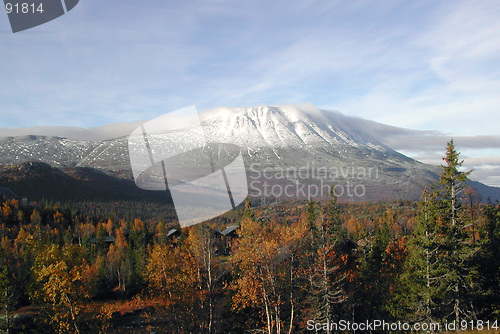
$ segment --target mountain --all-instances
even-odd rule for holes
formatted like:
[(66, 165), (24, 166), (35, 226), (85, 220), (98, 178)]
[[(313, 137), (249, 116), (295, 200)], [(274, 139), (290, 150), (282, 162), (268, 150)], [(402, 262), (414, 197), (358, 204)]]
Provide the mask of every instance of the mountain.
[[(232, 144), (240, 147), (247, 172), (250, 194), (254, 197), (289, 198), (327, 197), (330, 186), (335, 186), (336, 194), (345, 199), (356, 201), (373, 201), (397, 199), (418, 199), (424, 185), (436, 180), (440, 172), (440, 167), (421, 163), (397, 152), (380, 142), (380, 133), (392, 127), (362, 119), (346, 116), (340, 113), (320, 110), (311, 105), (289, 106), (260, 106), (248, 108), (217, 108), (199, 114), (205, 137), (209, 142)], [(113, 177), (132, 181), (128, 149), (127, 135), (131, 132), (131, 124), (121, 125), (107, 126), (111, 134), (124, 136), (105, 140), (80, 140), (49, 136), (30, 136), (8, 137), (0, 139), (0, 164), (22, 163), (29, 161), (40, 161), (59, 168), (78, 167), (92, 168)], [(500, 198), (500, 189), (479, 184), (480, 192), (493, 199)], [(101, 133), (99, 138), (106, 137)], [(85, 138), (93, 139), (90, 135)]]
[(28, 136), (8, 137), (0, 138), (0, 164), (7, 164), (27, 162), (33, 161), (44, 162), (57, 167), (70, 166), (74, 166), (82, 159), (95, 149), (97, 143), (88, 141), (75, 140), (58, 137), (27, 135)]
[[(386, 200), (398, 198), (419, 198), (422, 185), (436, 179), (439, 168), (422, 164), (395, 151), (385, 145), (370, 133), (370, 122), (357, 118), (349, 117), (337, 112), (322, 111), (310, 105), (295, 106), (240, 108), (235, 109), (221, 108), (206, 112), (202, 116), (205, 133), (210, 140), (233, 143), (241, 147), (249, 170), (250, 184), (256, 184), (249, 189), (255, 194), (262, 194), (274, 197), (294, 197), (281, 194), (278, 186), (277, 191), (272, 191), (273, 184), (278, 183), (283, 187), (289, 186), (291, 181), (297, 185), (287, 193), (306, 197), (316, 197), (316, 190), (319, 189), (319, 197), (327, 197), (328, 191), (323, 189), (325, 184), (337, 186), (337, 195), (355, 200)], [(263, 170), (275, 177), (271, 180), (263, 175)], [(300, 191), (302, 186), (307, 187), (307, 191)], [(267, 183), (269, 191), (264, 191)], [(252, 169), (252, 164), (258, 167)], [(357, 194), (352, 195), (357, 188)]]
[(104, 200), (119, 200), (134, 201), (147, 200), (159, 202), (168, 201), (168, 196), (166, 192), (140, 190), (136, 187), (134, 182), (110, 176), (91, 168), (85, 167), (66, 167), (56, 168), (42, 162), (26, 162), (21, 164), (0, 166), (0, 189), (5, 197), (24, 197), (38, 201), (44, 199), (49, 199), (59, 201)]

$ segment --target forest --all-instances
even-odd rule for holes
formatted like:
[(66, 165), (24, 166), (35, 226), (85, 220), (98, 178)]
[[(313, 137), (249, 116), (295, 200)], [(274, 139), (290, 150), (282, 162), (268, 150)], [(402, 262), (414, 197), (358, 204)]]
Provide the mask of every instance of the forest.
[[(0, 333), (244, 333), (290, 334), (309, 332), (308, 323), (332, 324), (347, 321), (360, 323), (378, 320), (391, 322), (457, 324), (459, 329), (479, 330), (483, 333), (498, 332), (500, 307), (500, 203), (481, 204), (474, 191), (466, 187), (469, 172), (462, 171), (459, 154), (451, 141), (448, 145), (439, 181), (424, 190), (419, 202), (405, 201), (378, 203), (344, 203), (332, 196), (326, 201), (291, 201), (256, 207), (248, 200), (243, 207), (217, 219), (183, 229), (146, 203), (142, 204), (149, 213), (145, 220), (113, 209), (92, 209), (105, 203), (89, 204), (79, 207), (62, 203), (20, 201), (15, 199), (1, 199), (0, 219)], [(349, 332), (330, 325), (311, 330), (316, 333)], [(114, 203), (111, 208), (123, 208), (128, 205)], [(230, 233), (219, 232), (232, 225)], [(371, 332), (399, 332), (380, 329)]]

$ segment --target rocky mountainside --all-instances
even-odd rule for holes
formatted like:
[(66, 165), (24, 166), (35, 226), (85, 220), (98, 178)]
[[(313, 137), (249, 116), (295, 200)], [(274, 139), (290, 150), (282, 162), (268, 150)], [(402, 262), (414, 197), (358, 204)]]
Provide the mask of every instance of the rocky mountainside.
[(11, 164), (35, 161), (42, 162), (58, 167), (69, 166), (74, 166), (82, 159), (94, 150), (98, 143), (89, 141), (75, 140), (58, 137), (41, 136), (31, 135), (25, 135), (27, 136), (7, 137), (0, 138), (0, 164)]
[[(346, 116), (340, 113), (320, 110), (311, 105), (274, 107), (264, 106), (245, 108), (218, 108), (201, 113), (200, 118), (205, 137), (209, 142), (235, 144), (240, 147), (246, 166), (250, 194), (255, 197), (287, 198), (292, 197), (327, 197), (330, 186), (335, 186), (336, 194), (340, 197), (356, 201), (374, 201), (404, 198), (415, 199), (420, 196), (423, 185), (435, 180), (440, 171), (440, 167), (423, 164), (399, 153), (377, 140), (372, 131), (374, 122)], [(117, 177), (132, 180), (128, 150), (127, 136), (102, 141), (80, 140), (41, 136), (22, 136), (0, 138), (0, 165), (36, 161), (44, 162), (56, 167), (70, 166), (89, 167)], [(499, 193), (498, 189), (481, 185), (481, 189), (489, 196)], [(115, 129), (112, 133), (121, 133)]]

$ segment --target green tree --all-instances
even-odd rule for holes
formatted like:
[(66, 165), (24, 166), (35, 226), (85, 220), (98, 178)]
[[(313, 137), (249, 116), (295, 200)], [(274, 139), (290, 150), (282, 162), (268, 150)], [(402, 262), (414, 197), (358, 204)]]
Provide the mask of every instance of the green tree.
[(388, 255), (386, 251), (391, 240), (391, 231), (389, 225), (381, 219), (375, 224), (373, 234), (369, 240), (362, 257), (359, 260), (359, 270), (361, 287), (357, 296), (357, 301), (359, 306), (358, 316), (361, 319), (387, 319), (389, 315), (387, 311), (387, 304), (389, 300), (389, 284), (392, 283), (387, 275), (385, 275), (386, 270), (385, 266)]
[[(333, 320), (342, 319), (347, 313), (345, 305), (350, 296), (346, 288), (349, 274), (346, 268), (346, 260), (348, 255), (345, 252), (343, 244), (347, 236), (347, 232), (343, 229), (340, 218), (340, 209), (338, 205), (336, 197), (332, 191), (330, 194), (330, 200), (323, 206), (313, 211), (312, 202), (307, 206), (306, 224), (310, 227), (310, 231), (313, 241), (308, 249), (311, 253), (309, 257), (312, 264), (309, 271), (309, 284), (310, 286), (308, 300), (310, 316), (317, 322), (328, 323)], [(329, 329), (325, 332), (330, 333)], [(303, 249), (307, 251), (307, 247)]]
[(310, 230), (314, 230), (314, 222), (316, 219), (318, 215), (317, 203), (315, 202), (310, 198), (307, 203), (306, 208), (306, 219), (307, 225), (312, 229)]
[(481, 292), (478, 298), (477, 304), (481, 306), (480, 313), (483, 319), (497, 317), (500, 315), (500, 206), (489, 205), (485, 210), (485, 215), (487, 219), (481, 234), (481, 245), (476, 258), (477, 267)]
[(447, 144), (446, 155), (443, 159), (446, 163), (442, 168), (440, 179), (433, 187), (430, 192), (424, 192), (420, 205), (420, 212), (414, 234), (409, 242), (410, 258), (407, 268), (410, 293), (410, 299), (414, 304), (413, 315), (415, 319), (444, 319), (458, 321), (475, 317), (475, 311), (472, 302), (474, 293), (473, 276), (473, 259), (476, 249), (475, 245), (472, 241), (472, 234), (468, 232), (462, 203), (465, 197), (466, 184), (470, 171), (466, 172), (461, 171), (462, 162), (459, 158), (460, 153), (456, 151), (453, 140)]
[(467, 231), (462, 203), (465, 198), (466, 182), (471, 171), (465, 172), (460, 170), (463, 163), (459, 158), (460, 153), (456, 151), (453, 140), (448, 143), (444, 160), (446, 164), (442, 166), (443, 170), (440, 177), (440, 201), (438, 201), (441, 221), (439, 226), (444, 237), (442, 241), (444, 255), (444, 263), (448, 272), (445, 278), (446, 288), (442, 302), (445, 310), (450, 306), (454, 320), (458, 322), (465, 318), (475, 317), (475, 312), (472, 304), (473, 288), (472, 280), (473, 257), (476, 250), (472, 240), (472, 235)]
[(419, 203), (419, 214), (417, 218), (417, 223), (408, 243), (409, 258), (405, 265), (405, 269), (403, 274), (401, 283), (407, 288), (403, 290), (402, 300), (404, 301), (405, 309), (400, 309), (398, 315), (402, 317), (410, 314), (414, 321), (428, 322), (433, 321), (439, 305), (438, 300), (444, 288), (446, 269), (441, 260), (441, 238), (443, 237), (439, 232), (437, 227), (438, 215), (436, 201), (437, 191), (425, 189)]
[(247, 198), (245, 201), (245, 206), (243, 218), (247, 218), (254, 219), (255, 217), (255, 213), (251, 205), (251, 202), (249, 197), (247, 197)]
[(3, 250), (0, 249), (0, 305), (1, 309), (0, 314), (0, 329), (1, 333), (9, 334), (11, 332), (12, 322), (12, 309), (14, 305), (14, 297), (13, 290), (11, 285), (11, 281), (5, 261)]

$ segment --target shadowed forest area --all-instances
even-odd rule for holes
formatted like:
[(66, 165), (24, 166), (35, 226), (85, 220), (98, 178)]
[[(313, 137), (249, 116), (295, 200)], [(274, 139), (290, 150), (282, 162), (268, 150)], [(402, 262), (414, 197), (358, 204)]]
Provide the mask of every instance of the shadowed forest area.
[[(461, 170), (461, 161), (452, 141), (448, 145), (439, 182), (427, 188), (418, 202), (404, 201), (385, 203), (339, 203), (333, 195), (329, 201), (285, 202), (253, 207), (248, 200), (244, 207), (211, 221), (180, 230), (170, 219), (154, 214), (146, 220), (130, 217), (125, 206), (114, 202), (113, 207), (121, 207), (124, 213), (102, 214), (107, 209), (93, 210), (93, 206), (106, 203), (88, 204), (78, 210), (65, 204), (27, 203), (5, 199), (1, 202), (0, 225), (0, 312), (1, 332), (9, 333), (305, 333), (308, 321), (327, 323), (343, 320), (358, 322), (374, 320), (417, 322), (488, 322), (491, 331), (497, 331), (500, 308), (500, 207), (497, 203), (481, 204), (474, 191), (465, 188), (468, 173)], [(337, 331), (321, 328), (317, 333), (332, 333)], [(144, 203), (144, 210), (155, 211)]]

